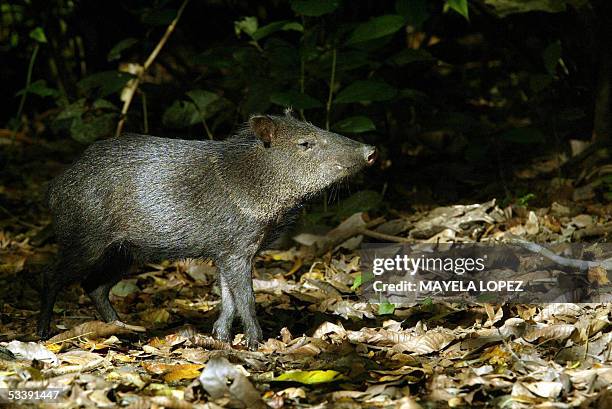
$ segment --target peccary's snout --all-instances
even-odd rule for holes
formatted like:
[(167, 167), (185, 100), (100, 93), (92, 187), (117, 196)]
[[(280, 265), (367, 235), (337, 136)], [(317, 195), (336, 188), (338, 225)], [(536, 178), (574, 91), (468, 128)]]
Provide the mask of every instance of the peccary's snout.
[(365, 159), (367, 163), (367, 166), (370, 166), (374, 164), (377, 158), (377, 152), (375, 147), (368, 145), (364, 145), (363, 150)]

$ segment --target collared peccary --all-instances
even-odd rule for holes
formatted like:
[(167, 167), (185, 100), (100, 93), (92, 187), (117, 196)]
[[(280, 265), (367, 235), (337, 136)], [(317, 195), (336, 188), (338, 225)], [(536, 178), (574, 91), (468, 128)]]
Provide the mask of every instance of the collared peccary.
[(355, 173), (375, 160), (374, 148), (295, 119), (288, 112), (283, 116), (253, 116), (238, 135), (223, 141), (201, 141), (169, 139), (143, 135), (126, 135), (93, 143), (72, 166), (51, 182), (48, 193), (48, 204), (53, 216), (54, 229), (60, 247), (57, 262), (45, 272), (38, 329), (41, 338), (47, 338), (53, 306), (58, 292), (70, 282), (80, 281), (103, 319), (107, 321), (117, 320), (118, 316), (108, 299), (109, 291), (131, 266), (159, 259), (212, 258), (218, 267), (221, 292), (221, 313), (213, 328), (215, 337), (226, 341), (230, 339), (232, 322), (236, 315), (241, 319), (249, 347), (255, 347), (263, 336), (256, 317), (251, 275), (252, 261), (257, 252), (273, 239), (285, 217), (311, 196)]

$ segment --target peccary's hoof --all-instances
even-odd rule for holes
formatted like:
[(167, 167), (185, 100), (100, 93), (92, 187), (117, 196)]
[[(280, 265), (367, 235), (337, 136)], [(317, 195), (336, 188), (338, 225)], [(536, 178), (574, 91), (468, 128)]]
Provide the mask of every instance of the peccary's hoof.
[(40, 340), (44, 341), (50, 338), (50, 329), (48, 328), (44, 329), (40, 329), (37, 331), (38, 337), (39, 335)]
[(258, 350), (258, 349), (262, 343), (263, 335), (262, 337), (261, 329), (257, 329), (259, 330), (254, 333), (249, 334), (249, 333), (245, 334), (246, 336), (246, 344), (249, 350), (253, 351)]
[(247, 343), (247, 348), (252, 351), (257, 351), (261, 345), (262, 344), (261, 340), (257, 339), (247, 339), (246, 345)]
[(231, 343), (232, 339), (231, 331), (229, 327), (223, 323), (219, 323), (219, 321), (218, 321), (214, 324), (212, 333), (213, 337), (214, 338), (220, 341), (228, 343)]

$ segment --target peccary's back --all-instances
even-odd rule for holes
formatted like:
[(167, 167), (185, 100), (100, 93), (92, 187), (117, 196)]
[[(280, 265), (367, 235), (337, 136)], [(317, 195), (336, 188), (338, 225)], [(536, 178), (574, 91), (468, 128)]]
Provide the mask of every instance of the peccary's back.
[(223, 226), (229, 214), (236, 215), (236, 210), (224, 199), (222, 182), (216, 170), (223, 142), (177, 140), (141, 135), (126, 135), (121, 137), (98, 142), (91, 145), (77, 162), (51, 183), (48, 198), (58, 240), (63, 247), (82, 252), (84, 257), (96, 260), (112, 244), (125, 245), (138, 250), (139, 256), (147, 259), (198, 256), (207, 253), (207, 235), (224, 233), (215, 230), (214, 226)]

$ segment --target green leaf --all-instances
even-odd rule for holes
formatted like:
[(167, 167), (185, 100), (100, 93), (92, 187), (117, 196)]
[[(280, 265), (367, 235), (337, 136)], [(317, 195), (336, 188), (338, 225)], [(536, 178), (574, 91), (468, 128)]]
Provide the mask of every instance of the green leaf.
[(29, 37), (40, 43), (47, 43), (47, 39), (43, 29), (40, 27), (36, 27), (29, 33)]
[(293, 11), (298, 14), (306, 16), (314, 17), (318, 17), (332, 12), (337, 9), (340, 4), (340, 0), (292, 0), (290, 3)]
[(257, 31), (258, 27), (258, 21), (256, 17), (250, 16), (241, 20), (234, 22), (234, 27), (235, 33), (238, 37), (243, 32), (249, 36), (252, 37), (255, 32)]
[(275, 378), (273, 378), (273, 381), (287, 381), (296, 382), (309, 385), (314, 384), (327, 383), (346, 379), (346, 377), (340, 373), (333, 370), (317, 370), (309, 371), (293, 370), (281, 374)]
[(351, 287), (351, 290), (355, 291), (356, 290), (362, 285), (362, 274), (358, 274), (355, 278), (355, 279)]
[(447, 0), (446, 5), (451, 9), (455, 11), (461, 15), (467, 20), (469, 21), (469, 17), (468, 4), (467, 0)]
[(535, 199), (537, 196), (533, 193), (529, 193), (517, 199), (517, 203), (522, 206), (527, 206), (531, 200)]
[(396, 32), (405, 25), (404, 18), (400, 15), (384, 15), (382, 16), (376, 17), (367, 22), (358, 25), (347, 42), (348, 45), (380, 38), (387, 36)]
[(127, 38), (118, 42), (110, 51), (107, 56), (107, 61), (112, 61), (120, 58), (122, 52), (128, 49), (137, 43), (138, 43), (138, 40), (134, 38)]
[(361, 133), (375, 130), (376, 128), (374, 124), (370, 118), (363, 116), (354, 116), (342, 120), (336, 123), (332, 128), (338, 132), (355, 133)]
[(105, 99), (99, 98), (100, 99), (96, 99), (91, 106), (95, 109), (106, 110), (118, 111), (118, 108), (113, 104)]
[(302, 24), (301, 24), (297, 22), (288, 22), (283, 26), (282, 30), (287, 31), (291, 30), (301, 32), (304, 30)]
[(426, 297), (421, 303), (422, 306), (431, 306), (433, 305), (433, 301), (431, 297)]
[(512, 14), (529, 12), (534, 11), (540, 11), (552, 13), (562, 12), (566, 10), (566, 1), (560, 0), (485, 0), (485, 4), (492, 7), (495, 13), (502, 18)]
[(390, 58), (389, 60), (394, 64), (398, 66), (401, 66), (417, 62), (432, 62), (436, 60), (430, 53), (424, 50), (418, 49), (404, 49)]
[(600, 181), (601, 179), (601, 182), (607, 185), (612, 185), (612, 174), (608, 174), (601, 176)]
[(222, 109), (224, 105), (222, 98), (218, 95), (212, 92), (204, 90), (199, 89), (195, 89), (186, 93), (187, 96), (192, 99), (200, 114), (200, 121), (206, 119), (210, 118)]
[(34, 94), (43, 97), (56, 97), (59, 95), (59, 91), (56, 89), (47, 87), (46, 81), (41, 79), (31, 83), (27, 89), (23, 89), (17, 92), (16, 95), (17, 96), (23, 95), (25, 93)]
[(545, 142), (545, 137), (543, 133), (539, 130), (535, 128), (529, 127), (523, 127), (521, 128), (515, 128), (507, 131), (501, 134), (501, 138), (506, 141), (512, 142), (520, 144), (541, 144)]
[(196, 106), (193, 102), (182, 100), (175, 100), (172, 104), (164, 113), (162, 117), (162, 121), (163, 125), (170, 128), (181, 129), (195, 124), (201, 122), (201, 115)]
[(393, 314), (395, 309), (395, 305), (391, 303), (387, 302), (384, 302), (379, 304), (378, 313), (380, 315), (386, 315)]
[(102, 97), (115, 93), (123, 89), (123, 88), (130, 79), (134, 77), (133, 75), (127, 73), (115, 71), (103, 71), (88, 76), (84, 78), (77, 83), (77, 86), (85, 92), (88, 92), (95, 89), (99, 89), (100, 95)]
[(81, 143), (89, 144), (100, 138), (109, 136), (114, 132), (118, 115), (115, 113), (105, 113), (105, 114), (80, 117), (73, 120), (70, 129), (70, 134), (73, 139)]
[(309, 109), (322, 107), (323, 105), (320, 101), (306, 94), (302, 94), (296, 91), (289, 91), (287, 92), (276, 92), (271, 95), (270, 100), (274, 104), (286, 107), (292, 107), (298, 109)]
[(557, 40), (546, 47), (542, 54), (542, 56), (545, 66), (546, 70), (550, 76), (554, 76), (556, 73), (556, 68), (561, 58), (562, 53), (561, 42)]
[(56, 118), (56, 121), (59, 121), (71, 119), (79, 117), (87, 111), (85, 104), (85, 98), (81, 98), (73, 103), (66, 106), (61, 111)]
[(420, 29), (423, 23), (429, 18), (430, 14), (428, 10), (428, 4), (427, 0), (397, 0), (395, 6), (397, 13), (403, 16), (407, 21), (410, 24), (418, 29)]
[(285, 20), (271, 23), (256, 30), (251, 36), (256, 42), (278, 31), (285, 31), (292, 30), (302, 32), (303, 28), (301, 24), (294, 22), (287, 21)]
[(407, 89), (402, 89), (398, 95), (398, 98), (405, 98), (411, 101), (411, 102), (423, 104), (427, 102), (429, 98), (428, 95), (418, 90), (406, 88)]
[(121, 297), (125, 297), (140, 290), (136, 283), (136, 279), (127, 279), (119, 281), (116, 285), (112, 287), (111, 291), (113, 295)]
[(348, 85), (347, 87), (340, 91), (334, 100), (334, 103), (345, 103), (362, 102), (383, 101), (393, 99), (397, 94), (397, 89), (386, 83), (381, 81), (361, 80)]
[(341, 219), (345, 219), (359, 212), (365, 212), (379, 207), (382, 202), (382, 197), (378, 192), (370, 190), (363, 190), (354, 194), (345, 200), (341, 201), (336, 212), (337, 216)]

